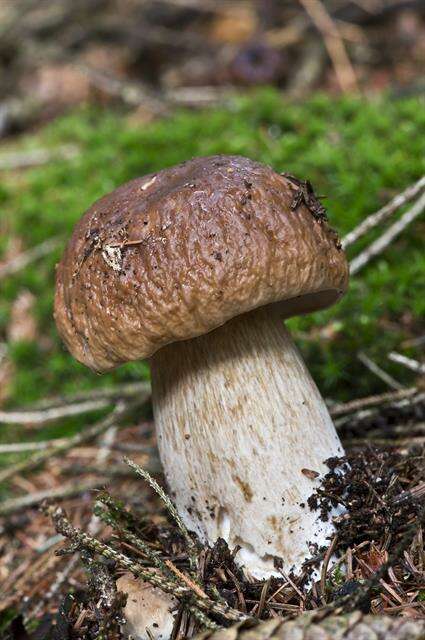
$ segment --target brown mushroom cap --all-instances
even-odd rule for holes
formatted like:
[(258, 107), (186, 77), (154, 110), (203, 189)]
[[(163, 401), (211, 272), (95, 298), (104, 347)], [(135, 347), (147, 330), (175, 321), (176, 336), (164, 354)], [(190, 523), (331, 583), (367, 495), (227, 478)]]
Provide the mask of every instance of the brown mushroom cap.
[(310, 184), (275, 172), (271, 168), (246, 158), (234, 156), (212, 156), (193, 160), (129, 182), (97, 201), (79, 221), (57, 270), (55, 317), (59, 331), (71, 353), (80, 361), (97, 371), (109, 370), (127, 361), (148, 357), (168, 343), (192, 338), (215, 329), (233, 317), (264, 305), (283, 301), (282, 312), (287, 317), (331, 306), (345, 291), (348, 283), (348, 266), (336, 234), (328, 225), (323, 207), (314, 196)]

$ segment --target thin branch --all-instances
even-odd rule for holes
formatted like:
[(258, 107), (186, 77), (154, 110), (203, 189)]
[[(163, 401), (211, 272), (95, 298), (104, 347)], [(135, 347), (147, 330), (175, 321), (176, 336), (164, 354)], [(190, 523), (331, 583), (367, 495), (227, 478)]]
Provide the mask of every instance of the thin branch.
[(45, 463), (49, 459), (58, 455), (63, 454), (72, 448), (97, 437), (103, 433), (118, 421), (128, 415), (132, 409), (141, 404), (141, 402), (136, 403), (119, 403), (111, 413), (103, 419), (70, 438), (65, 442), (35, 454), (15, 465), (10, 466), (0, 472), (0, 483), (4, 482), (18, 473), (26, 472)]
[(329, 411), (332, 417), (349, 414), (358, 411), (358, 410), (381, 405), (406, 398), (409, 398), (415, 395), (418, 391), (417, 387), (412, 387), (410, 388), (397, 390), (381, 394), (357, 399), (330, 407)]
[[(387, 447), (387, 446), (400, 448), (405, 447), (409, 449), (416, 445), (422, 446), (425, 442), (425, 422), (416, 423), (412, 429), (412, 424), (401, 424), (392, 426), (389, 431), (383, 430), (378, 428), (370, 430), (362, 424), (356, 429), (360, 433), (366, 434), (365, 436), (343, 437), (343, 442), (346, 447), (363, 446), (368, 446), (372, 443), (377, 446)], [(413, 428), (415, 432), (423, 435), (412, 435)], [(381, 435), (387, 433), (387, 438)]]
[(0, 423), (9, 424), (33, 424), (42, 425), (60, 419), (100, 410), (106, 408), (112, 404), (108, 399), (99, 399), (97, 400), (88, 400), (84, 402), (67, 405), (60, 407), (55, 407), (48, 409), (36, 411), (22, 410), (24, 411), (0, 411)]
[[(0, 454), (6, 454), (21, 453), (37, 451), (42, 451), (69, 442), (69, 437), (65, 438), (53, 438), (49, 440), (17, 442), (12, 443), (0, 444)], [(154, 458), (157, 450), (154, 446), (131, 443), (113, 443), (110, 448), (115, 451), (126, 452), (141, 453)], [(121, 473), (117, 475), (123, 475), (128, 476), (132, 475), (131, 471), (124, 469), (120, 464)], [(100, 473), (102, 466), (92, 467), (92, 472)], [(99, 444), (97, 447), (99, 451), (102, 451), (105, 445)], [(111, 467), (109, 467), (104, 471), (110, 476)], [(82, 472), (83, 466), (80, 465), (78, 473)], [(155, 460), (154, 469), (158, 467)], [(72, 468), (77, 468), (74, 464)], [(88, 468), (84, 464), (84, 468)]]
[(192, 580), (181, 571), (173, 564), (171, 560), (165, 558), (164, 563), (167, 568), (174, 573), (177, 578), (178, 578), (197, 594), (202, 599), (208, 598), (207, 594), (201, 589), (199, 585)]
[(367, 368), (389, 386), (394, 389), (398, 390), (402, 390), (404, 387), (396, 380), (375, 363), (372, 359), (363, 352), (359, 352), (357, 357)]
[(51, 238), (32, 248), (25, 252), (19, 254), (4, 264), (0, 266), (0, 279), (1, 279), (19, 272), (33, 262), (53, 252), (61, 244), (61, 240), (56, 237), (55, 238)]
[(58, 438), (45, 441), (25, 442), (14, 443), (0, 444), (0, 454), (22, 453), (27, 452), (39, 451), (43, 451), (62, 444), (69, 441), (69, 438)]
[(367, 233), (376, 226), (386, 220), (392, 215), (422, 192), (425, 188), (425, 176), (422, 176), (418, 181), (413, 184), (408, 186), (402, 193), (398, 194), (388, 203), (376, 212), (370, 215), (366, 218), (356, 227), (343, 238), (342, 243), (343, 248), (345, 249)]
[[(382, 416), (384, 411), (390, 410), (392, 415), (400, 415), (400, 419), (416, 407), (421, 408), (425, 402), (425, 393), (418, 390), (417, 393), (379, 406), (360, 408), (355, 412), (335, 417), (335, 425), (337, 429), (342, 429), (349, 425), (351, 430), (354, 428), (362, 430), (369, 428), (367, 425), (376, 424), (377, 419)], [(415, 423), (398, 427), (396, 423), (387, 426), (394, 433), (400, 432), (400, 427), (403, 434), (405, 430), (415, 431), (419, 428), (421, 423)]]
[(344, 92), (358, 91), (358, 87), (356, 75), (346, 50), (345, 46), (338, 29), (327, 10), (320, 0), (299, 0), (299, 1), (321, 34), (333, 65), (341, 90)]
[(400, 233), (420, 215), (421, 215), (425, 208), (425, 193), (423, 193), (411, 208), (406, 211), (403, 216), (387, 229), (382, 235), (351, 261), (350, 266), (350, 273), (353, 275), (360, 271), (372, 258), (382, 253)]
[(55, 149), (35, 149), (15, 152), (11, 152), (0, 155), (0, 171), (5, 170), (10, 170), (23, 169), (35, 166), (43, 165), (56, 160), (69, 160), (74, 158), (79, 154), (79, 149), (73, 145), (64, 145)]
[(111, 387), (95, 389), (91, 389), (87, 391), (69, 395), (47, 398), (33, 404), (32, 406), (24, 410), (31, 410), (48, 409), (76, 403), (85, 402), (89, 400), (109, 399), (112, 400), (130, 398), (139, 394), (148, 395), (150, 392), (150, 384), (147, 380), (142, 382), (133, 382), (125, 383)]
[(415, 499), (416, 500), (420, 500), (425, 498), (425, 480), (412, 488), (404, 491), (394, 498), (394, 502), (398, 504), (407, 500)]
[(44, 500), (59, 499), (64, 499), (76, 496), (101, 486), (103, 482), (100, 478), (82, 483), (74, 483), (60, 487), (33, 492), (17, 498), (12, 498), (4, 501), (0, 506), (0, 516), (7, 516), (18, 511), (41, 504)]
[(329, 564), (337, 543), (338, 539), (338, 534), (335, 534), (325, 554), (324, 559), (321, 570), (320, 585), (321, 597), (324, 604), (326, 604), (326, 580), (328, 569)]
[(425, 364), (420, 363), (416, 360), (409, 358), (403, 355), (396, 352), (391, 352), (388, 356), (389, 360), (397, 363), (403, 365), (409, 369), (417, 373), (421, 374), (425, 374)]
[(67, 417), (73, 416), (100, 410), (112, 405), (118, 399), (131, 398), (141, 394), (145, 402), (150, 394), (150, 384), (146, 382), (124, 385), (120, 387), (96, 390), (91, 391), (85, 394), (79, 394), (42, 403), (40, 409), (34, 408), (15, 411), (0, 411), (0, 423), (11, 424), (26, 424), (43, 425), (50, 422)]

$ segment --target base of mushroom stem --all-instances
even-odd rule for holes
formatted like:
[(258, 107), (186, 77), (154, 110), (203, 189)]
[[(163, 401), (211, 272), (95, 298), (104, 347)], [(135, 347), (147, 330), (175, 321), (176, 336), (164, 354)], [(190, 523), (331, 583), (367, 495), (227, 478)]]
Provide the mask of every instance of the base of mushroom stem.
[[(321, 527), (315, 531), (319, 531), (321, 536), (317, 542), (306, 547), (305, 556), (299, 564), (294, 564), (290, 569), (284, 568), (284, 560), (277, 557), (269, 558), (261, 558), (253, 550), (243, 546), (241, 548), (235, 556), (235, 562), (243, 571), (248, 578), (252, 577), (257, 580), (266, 580), (272, 577), (281, 578), (289, 573), (296, 577), (301, 576), (304, 570), (303, 565), (317, 556), (324, 555), (332, 542), (335, 535), (335, 529), (331, 519), (343, 515), (346, 511), (343, 507), (337, 507), (330, 512), (328, 522), (323, 522)], [(310, 574), (307, 585), (319, 579), (321, 575), (322, 560), (320, 560), (315, 568)], [(335, 556), (331, 556), (328, 566), (330, 569), (337, 559)], [(323, 548), (323, 552), (319, 551)]]
[[(335, 535), (335, 528), (333, 524), (333, 518), (339, 517), (347, 511), (340, 505), (329, 513), (329, 521), (323, 522), (320, 518), (319, 512), (314, 512), (318, 519), (315, 524), (315, 541), (305, 545), (305, 552), (299, 556), (299, 561), (289, 566), (285, 559), (274, 556), (260, 556), (249, 543), (245, 543), (243, 539), (237, 537), (236, 544), (224, 533), (218, 537), (224, 540), (232, 553), (236, 546), (240, 548), (234, 557), (237, 565), (241, 568), (248, 579), (253, 578), (257, 580), (266, 580), (272, 577), (282, 578), (282, 575), (300, 576), (304, 570), (302, 565), (327, 551)], [(321, 572), (321, 561), (311, 573), (309, 581), (320, 578)], [(201, 543), (212, 548), (217, 540), (209, 540), (197, 536)], [(333, 555), (329, 562), (329, 568), (333, 565), (335, 559)], [(190, 530), (191, 523), (183, 516), (185, 522)]]

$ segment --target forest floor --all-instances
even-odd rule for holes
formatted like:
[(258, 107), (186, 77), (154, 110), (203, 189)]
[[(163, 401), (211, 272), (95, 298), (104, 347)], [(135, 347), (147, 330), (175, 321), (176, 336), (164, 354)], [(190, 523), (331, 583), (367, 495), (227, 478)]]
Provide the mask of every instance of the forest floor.
[[(424, 219), (415, 213), (410, 224), (403, 224), (414, 208), (423, 210), (425, 114), (420, 65), (423, 54), (424, 17), (420, 2), (375, 2), (373, 10), (358, 2), (325, 2), (349, 58), (329, 55), (329, 40), (297, 3), (213, 2), (136, 3), (131, 0), (99, 0), (47, 3), (19, 0), (0, 7), (0, 317), (0, 633), (10, 640), (100, 637), (100, 613), (93, 607), (99, 593), (76, 555), (54, 555), (64, 544), (53, 523), (39, 508), (46, 498), (63, 507), (74, 525), (126, 553), (132, 561), (141, 559), (126, 538), (129, 521), (103, 492), (104, 488), (135, 513), (139, 524), (129, 530), (154, 547), (161, 539), (161, 557), (188, 571), (186, 543), (155, 492), (122, 462), (125, 454), (161, 481), (149, 395), (149, 370), (146, 362), (135, 362), (98, 377), (73, 360), (60, 343), (52, 317), (55, 267), (76, 221), (92, 202), (124, 181), (201, 154), (228, 153), (245, 155), (312, 182), (326, 205), (331, 223), (343, 237), (352, 268), (349, 292), (335, 308), (287, 323), (329, 407), (351, 463), (349, 519), (341, 522), (332, 549), (340, 554), (340, 564), (322, 574), (313, 590), (303, 577), (254, 585), (243, 580), (226, 548), (203, 551), (204, 589), (215, 586), (229, 605), (243, 614), (250, 612), (262, 618), (291, 615), (347, 599), (366, 610), (414, 618), (424, 617), (425, 585), (422, 520), (425, 428), (425, 295)], [(387, 217), (353, 241), (350, 231), (401, 193)], [(110, 640), (119, 636), (119, 601), (106, 621)], [(325, 491), (347, 501), (346, 487), (337, 484), (331, 468)], [(115, 514), (115, 532), (103, 522)], [(180, 616), (181, 635), (191, 619)], [(212, 613), (209, 622), (229, 623)], [(373, 521), (373, 535), (363, 527)]]

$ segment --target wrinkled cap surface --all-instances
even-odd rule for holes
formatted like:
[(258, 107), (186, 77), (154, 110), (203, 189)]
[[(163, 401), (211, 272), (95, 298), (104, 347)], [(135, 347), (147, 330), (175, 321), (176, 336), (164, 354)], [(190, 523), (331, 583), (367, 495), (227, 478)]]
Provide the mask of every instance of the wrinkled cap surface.
[(328, 225), (324, 209), (313, 193), (311, 185), (286, 174), (280, 175), (268, 167), (243, 157), (213, 156), (193, 160), (129, 182), (97, 201), (77, 224), (57, 270), (55, 317), (58, 329), (69, 350), (79, 361), (98, 371), (105, 371), (127, 361), (148, 357), (170, 342), (189, 339), (213, 330), (235, 316), (267, 304), (281, 302), (282, 314), (287, 317), (332, 305), (345, 292), (348, 282), (348, 266), (336, 234)]

